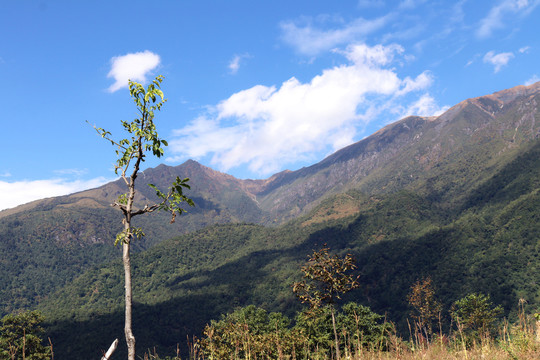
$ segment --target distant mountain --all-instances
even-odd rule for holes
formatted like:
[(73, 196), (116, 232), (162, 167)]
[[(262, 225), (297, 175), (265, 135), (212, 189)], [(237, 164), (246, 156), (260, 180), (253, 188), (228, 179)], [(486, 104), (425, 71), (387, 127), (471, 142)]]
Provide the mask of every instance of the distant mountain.
[[(113, 247), (114, 237), (121, 229), (121, 214), (110, 206), (125, 189), (119, 180), (97, 188), (70, 195), (41, 200), (0, 212), (0, 251), (3, 255), (0, 261), (0, 316), (19, 308), (32, 307), (53, 291), (63, 286), (89, 267), (117, 258), (119, 250)], [(263, 213), (254, 200), (243, 188), (241, 182), (231, 176), (214, 171), (193, 161), (189, 161), (177, 167), (161, 165), (154, 169), (148, 169), (140, 177), (136, 202), (141, 205), (153, 200), (154, 192), (146, 183), (152, 183), (164, 190), (178, 176), (191, 178), (192, 190), (188, 192), (196, 203), (196, 207), (188, 207), (188, 214), (178, 217), (174, 224), (170, 224), (170, 218), (165, 214), (155, 213), (135, 218), (135, 225), (143, 227), (146, 235), (142, 240), (135, 243), (135, 251), (141, 251), (166, 239), (218, 223), (243, 222), (262, 222)]]
[[(437, 117), (425, 117), (411, 116), (387, 126), (365, 139), (340, 150), (314, 165), (295, 171), (284, 171), (264, 180), (241, 180), (206, 167), (192, 160), (175, 167), (161, 165), (153, 169), (147, 169), (139, 180), (140, 204), (152, 198), (152, 190), (145, 185), (150, 182), (164, 189), (176, 176), (190, 177), (193, 189), (189, 194), (197, 201), (198, 207), (190, 210), (195, 214), (205, 213), (207, 219), (200, 222), (207, 224), (234, 221), (245, 221), (266, 224), (279, 224), (309, 210), (330, 194), (336, 194), (352, 188), (375, 194), (422, 187), (429, 181), (430, 190), (437, 192), (437, 179), (442, 176), (451, 175), (469, 161), (477, 161), (480, 168), (499, 167), (516, 153), (521, 145), (537, 138), (540, 131), (540, 124), (536, 122), (540, 86), (539, 82), (529, 86), (519, 86), (492, 94), (463, 101)], [(124, 190), (119, 180), (98, 188), (59, 198), (41, 200), (12, 209), (0, 211), (0, 218), (45, 206), (101, 208), (106, 207)], [(199, 219), (188, 219), (188, 223), (197, 223)], [(200, 225), (189, 225), (189, 231)], [(438, 191), (443, 198), (446, 191)]]
[[(371, 194), (395, 192), (404, 189), (421, 190), (445, 202), (454, 202), (518, 153), (520, 147), (536, 139), (539, 133), (538, 110), (540, 82), (527, 87), (520, 86), (490, 95), (463, 101), (438, 117), (409, 117), (385, 127), (367, 138), (338, 151), (317, 164), (295, 171), (278, 174), (254, 191), (261, 208), (282, 220), (290, 219), (309, 210), (330, 194), (337, 194), (353, 188)], [(460, 176), (467, 176), (467, 182), (460, 181)]]
[[(214, 312), (199, 316), (199, 324), (229, 306), (254, 301), (279, 309), (294, 308), (287, 287), (301, 262), (316, 244), (328, 241), (338, 250), (354, 249), (362, 263), (364, 286), (361, 295), (379, 309), (395, 314), (404, 310), (402, 302), (388, 304), (386, 299), (397, 298), (406, 292), (416, 274), (434, 273), (438, 283), (444, 284), (449, 299), (461, 290), (478, 288), (492, 292), (510, 311), (515, 293), (530, 294), (531, 285), (525, 282), (540, 269), (538, 248), (533, 246), (538, 212), (532, 205), (537, 203), (540, 118), (540, 82), (529, 86), (521, 86), (461, 102), (438, 117), (409, 117), (385, 127), (369, 137), (336, 152), (317, 164), (295, 171), (284, 171), (264, 180), (240, 180), (191, 161), (175, 167), (162, 165), (145, 171), (139, 179), (139, 206), (152, 199), (152, 192), (146, 182), (165, 188), (176, 176), (189, 177), (192, 188), (188, 193), (197, 204), (170, 226), (164, 213), (136, 218), (148, 236), (137, 244), (141, 260), (136, 277), (146, 311), (183, 301), (187, 290), (214, 305)], [(100, 319), (118, 308), (118, 295), (122, 287), (116, 280), (114, 265), (100, 266), (118, 258), (118, 250), (113, 248), (112, 240), (120, 227), (120, 214), (108, 205), (123, 191), (120, 180), (98, 188), (66, 196), (41, 200), (0, 212), (0, 315), (21, 308), (40, 308), (55, 312), (56, 321)], [(242, 285), (228, 278), (235, 276), (244, 277)], [(495, 273), (502, 288), (493, 290)], [(496, 265), (508, 268), (508, 273), (495, 270)], [(451, 279), (462, 277), (462, 284), (453, 284)], [(216, 300), (205, 291), (215, 291)], [(276, 299), (268, 299), (269, 294), (278, 294)], [(228, 288), (225, 297), (219, 288)]]

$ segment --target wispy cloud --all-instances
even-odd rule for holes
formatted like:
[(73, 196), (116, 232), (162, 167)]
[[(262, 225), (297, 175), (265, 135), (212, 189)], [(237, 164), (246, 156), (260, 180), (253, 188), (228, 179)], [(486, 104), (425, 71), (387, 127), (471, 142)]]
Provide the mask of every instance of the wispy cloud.
[(505, 21), (509, 21), (517, 16), (520, 17), (529, 15), (540, 3), (540, 0), (503, 0), (498, 2), (495, 6), (491, 8), (487, 16), (482, 19), (476, 33), (479, 38), (485, 38), (491, 36), (494, 31), (506, 27)]
[(399, 5), (400, 8), (407, 9), (413, 9), (422, 4), (426, 2), (426, 0), (402, 0)]
[(231, 74), (236, 74), (240, 68), (243, 59), (249, 58), (251, 56), (248, 54), (240, 54), (242, 55), (235, 54), (229, 63), (228, 67)]
[(530, 46), (525, 46), (521, 48), (520, 47), (519, 52), (523, 54), (525, 53), (525, 54), (529, 52), (530, 48)]
[(368, 8), (377, 7), (381, 7), (385, 5), (385, 1), (383, 0), (359, 0), (358, 2), (358, 6), (361, 8)]
[(88, 171), (87, 169), (83, 169), (74, 168), (70, 169), (66, 169), (54, 170), (53, 172), (58, 175), (66, 175), (75, 176), (79, 177), (88, 173)]
[(13, 181), (15, 182), (0, 181), (0, 193), (2, 193), (2, 197), (0, 197), (0, 210), (7, 209), (36, 200), (51, 197), (65, 195), (84, 190), (100, 186), (110, 181), (102, 177), (88, 180), (67, 180), (62, 178), (41, 180)]
[(109, 92), (114, 92), (120, 89), (128, 86), (128, 80), (131, 80), (145, 83), (147, 75), (153, 70), (157, 68), (160, 63), (160, 56), (147, 50), (143, 52), (131, 53), (125, 55), (113, 57), (111, 60), (111, 69), (106, 77), (112, 78), (116, 81), (108, 89)]
[(483, 59), (484, 63), (489, 63), (493, 65), (494, 67), (494, 72), (496, 73), (500, 71), (503, 66), (507, 65), (510, 60), (514, 57), (513, 53), (509, 52), (506, 52), (497, 54), (496, 55), (494, 51), (488, 51), (490, 52), (486, 53)]
[(483, 56), (479, 53), (477, 53), (466, 63), (465, 67), (467, 67), (471, 65), (477, 61), (478, 59), (482, 57)]
[[(403, 56), (404, 49), (397, 45), (379, 45), (371, 47), (364, 44), (356, 44), (340, 52), (347, 60), (344, 64), (324, 70), (308, 82), (304, 83), (293, 77), (282, 83), (280, 87), (259, 85), (234, 94), (214, 107), (213, 111), (196, 118), (187, 126), (175, 132), (175, 138), (169, 142), (169, 148), (178, 156), (168, 160), (177, 161), (189, 157), (197, 159), (209, 155), (213, 156), (211, 162), (223, 171), (246, 164), (251, 171), (260, 175), (267, 175), (299, 160), (310, 160), (315, 152), (339, 149), (353, 142), (359, 131), (385, 111), (391, 111), (397, 98), (405, 102), (404, 98), (429, 87), (432, 81), (431, 75), (426, 71), (414, 78), (400, 78), (392, 65), (396, 57)], [(433, 99), (425, 98), (423, 102), (412, 107), (426, 116), (439, 111)], [(411, 102), (417, 102), (417, 98), (413, 96)]]
[(240, 61), (241, 57), (239, 55), (235, 55), (231, 61), (230, 62), (228, 68), (229, 66), (230, 73), (235, 74), (236, 74), (240, 67)]
[[(452, 57), (462, 51), (467, 40), (470, 30), (465, 23), (465, 12), (464, 7), (466, 0), (454, 1), (451, 7), (438, 6), (431, 2), (419, 2), (417, 6), (423, 5), (423, 7), (429, 11), (415, 9), (409, 13), (417, 15), (410, 15), (404, 16), (407, 9), (403, 9), (398, 19), (391, 24), (396, 30), (389, 34), (392, 38), (399, 39), (417, 39), (413, 47), (418, 53), (423, 53), (428, 49), (440, 47), (441, 44), (445, 44), (445, 52), (446, 58)], [(463, 36), (465, 30), (468, 36)], [(415, 21), (410, 24), (413, 17)], [(405, 38), (403, 34), (409, 35)], [(394, 23), (398, 23), (397, 27)]]
[(411, 115), (424, 116), (436, 116), (440, 115), (444, 112), (449, 109), (449, 106), (440, 107), (432, 96), (428, 94), (423, 94), (418, 100), (409, 105), (406, 109), (401, 115), (403, 117)]
[(367, 35), (381, 28), (388, 23), (392, 16), (391, 14), (371, 20), (367, 20), (362, 18), (358, 18), (351, 22), (343, 24), (335, 28), (324, 30), (320, 27), (313, 26), (313, 19), (303, 19), (305, 25), (299, 25), (298, 22), (289, 21), (280, 23), (283, 41), (295, 49), (298, 53), (309, 56), (314, 56), (340, 45), (357, 42), (361, 41)]
[(535, 74), (525, 82), (524, 85), (529, 86), (527, 85), (531, 85), (539, 81), (540, 81), (540, 77), (536, 74)]

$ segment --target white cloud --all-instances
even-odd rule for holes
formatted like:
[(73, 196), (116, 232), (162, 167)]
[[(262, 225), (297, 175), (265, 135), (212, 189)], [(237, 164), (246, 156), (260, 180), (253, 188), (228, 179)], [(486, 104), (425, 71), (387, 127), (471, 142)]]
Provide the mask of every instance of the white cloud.
[(479, 28), (477, 30), (476, 35), (481, 38), (485, 38), (491, 36), (496, 29), (504, 28), (505, 26), (504, 21), (506, 16), (507, 20), (511, 20), (517, 16), (526, 16), (532, 12), (536, 6), (540, 4), (540, 0), (502, 0), (490, 10), (486, 17), (481, 20)]
[(535, 74), (525, 82), (524, 85), (529, 86), (527, 85), (531, 85), (539, 81), (540, 81), (540, 77), (536, 74)]
[(353, 63), (358, 64), (364, 64), (368, 66), (379, 66), (386, 65), (392, 62), (395, 54), (400, 54), (404, 52), (404, 49), (400, 46), (396, 44), (392, 44), (387, 46), (379, 45), (371, 47), (363, 44), (348, 47), (346, 51), (334, 51), (342, 54)]
[(359, 18), (336, 29), (322, 30), (311, 25), (310, 19), (307, 24), (303, 26), (299, 26), (294, 22), (290, 21), (281, 23), (282, 37), (285, 42), (303, 55), (314, 56), (323, 51), (329, 50), (339, 45), (348, 43), (357, 42), (369, 34), (381, 28), (388, 23), (392, 15), (388, 15), (372, 20), (368, 20)]
[(242, 55), (235, 54), (229, 63), (228, 67), (231, 74), (236, 74), (240, 68), (243, 59), (249, 58), (251, 56), (248, 54), (240, 54)]
[[(169, 142), (169, 149), (178, 155), (174, 160), (212, 155), (211, 162), (223, 171), (247, 164), (250, 170), (261, 175), (267, 175), (281, 169), (283, 165), (302, 160), (312, 160), (311, 156), (318, 151), (336, 150), (352, 143), (357, 135), (357, 129), (362, 128), (384, 111), (391, 112), (398, 98), (402, 99), (408, 94), (426, 89), (433, 82), (429, 72), (423, 72), (415, 78), (400, 79), (395, 70), (390, 66), (395, 56), (402, 54), (403, 50), (399, 45), (377, 46), (371, 47), (360, 43), (340, 52), (347, 59), (348, 63), (324, 70), (308, 82), (304, 83), (293, 77), (282, 83), (280, 87), (259, 85), (236, 93), (214, 107), (212, 111), (194, 120), (187, 126), (176, 131), (174, 139)], [(435, 101), (425, 99), (415, 107), (424, 115), (436, 110)]]
[(503, 66), (507, 65), (510, 60), (514, 57), (513, 53), (509, 52), (501, 53), (497, 54), (496, 55), (494, 51), (488, 51), (490, 52), (486, 53), (483, 59), (484, 63), (489, 63), (493, 65), (494, 67), (494, 72), (496, 73), (500, 71)]
[(0, 193), (3, 194), (0, 198), (0, 210), (7, 209), (36, 200), (51, 197), (65, 195), (80, 191), (97, 187), (111, 181), (101, 177), (93, 179), (87, 180), (74, 180), (72, 181), (60, 178), (55, 179), (37, 180), (18, 181), (12, 182), (0, 181)]
[(232, 74), (236, 74), (238, 70), (239, 70), (241, 57), (239, 55), (235, 55), (231, 61), (230, 60), (229, 67), (228, 65), (230, 71)]
[(402, 88), (395, 94), (400, 95), (406, 94), (410, 92), (425, 89), (432, 85), (433, 79), (430, 72), (425, 71), (419, 75), (414, 79), (407, 77), (402, 81)]
[(128, 80), (144, 83), (146, 80), (146, 76), (160, 64), (160, 56), (147, 50), (143, 52), (131, 53), (121, 56), (113, 57), (111, 60), (111, 69), (107, 76), (109, 78), (113, 78), (116, 82), (108, 88), (108, 92), (114, 92), (120, 89), (128, 86)]
[(409, 105), (405, 111), (400, 115), (403, 117), (412, 115), (423, 116), (438, 116), (445, 112), (445, 111), (449, 109), (449, 106), (440, 107), (436, 102), (434, 98), (428, 94), (424, 94), (415, 102)]
[(530, 46), (525, 46), (521, 48), (520, 47), (519, 52), (523, 54), (524, 53), (528, 53), (530, 49)]

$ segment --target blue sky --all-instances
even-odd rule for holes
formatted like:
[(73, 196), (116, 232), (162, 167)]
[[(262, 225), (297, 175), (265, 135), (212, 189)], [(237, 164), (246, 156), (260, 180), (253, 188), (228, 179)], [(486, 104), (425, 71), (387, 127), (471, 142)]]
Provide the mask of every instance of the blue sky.
[(137, 114), (126, 87), (128, 78), (145, 83), (160, 74), (166, 76), (162, 87), (168, 101), (156, 118), (159, 134), (170, 142), (163, 159), (146, 161), (145, 168), (160, 164), (178, 165), (190, 158), (239, 178), (265, 178), (284, 169), (294, 170), (317, 162), (346, 145), (360, 140), (386, 125), (411, 114), (427, 116), (437, 115), (461, 100), (540, 80), (540, 0), (448, 1), (407, 0), (273, 1), (230, 0), (226, 1), (34, 1), (0, 1), (0, 80), (1, 125), (3, 130), (4, 155), (0, 162), (0, 210), (36, 199), (61, 195), (97, 186), (114, 179), (114, 148), (96, 134), (86, 121), (111, 131), (116, 139), (122, 136), (120, 120), (130, 120)]

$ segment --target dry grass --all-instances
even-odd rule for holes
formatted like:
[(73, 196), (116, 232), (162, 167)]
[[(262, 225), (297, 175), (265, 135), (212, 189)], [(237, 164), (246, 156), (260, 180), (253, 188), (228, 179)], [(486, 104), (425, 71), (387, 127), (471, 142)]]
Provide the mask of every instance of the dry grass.
[(362, 352), (359, 356), (349, 358), (356, 360), (388, 360), (392, 359), (409, 360), (468, 360), (485, 359), (496, 360), (520, 359), (527, 360), (540, 359), (540, 352), (535, 351), (520, 353), (516, 355), (512, 355), (497, 346), (480, 346), (474, 349), (462, 350), (451, 349), (445, 346), (435, 345), (431, 345), (426, 348), (416, 351), (394, 352), (396, 351), (384, 352)]
[[(450, 337), (443, 335), (434, 336), (431, 342), (414, 340), (406, 341), (394, 334), (389, 336), (385, 347), (387, 351), (366, 349), (349, 344), (341, 351), (341, 360), (540, 360), (540, 320), (536, 321), (530, 316), (527, 320), (522, 312), (519, 323), (512, 325), (504, 323), (497, 338), (484, 338), (478, 341), (468, 341), (468, 346), (464, 345), (465, 341), (462, 333), (454, 332)], [(257, 356), (255, 352), (250, 352), (248, 357), (238, 355), (230, 359), (239, 360), (265, 360), (269, 359), (284, 360), (334, 360), (335, 356), (316, 354), (288, 354)], [(199, 340), (193, 338), (188, 344), (190, 355), (186, 358), (179, 358), (179, 348), (175, 357), (160, 358), (154, 350), (153, 354), (149, 351), (142, 359), (147, 360), (156, 360), (160, 359), (167, 360), (208, 360), (212, 358), (203, 353)], [(422, 339), (422, 336), (410, 336), (414, 339)]]
[[(420, 346), (413, 346), (405, 343), (399, 338), (394, 339), (395, 344), (391, 345), (391, 351), (372, 351), (364, 349), (348, 349), (342, 355), (342, 360), (536, 360), (540, 359), (540, 343), (535, 340), (535, 334), (532, 332), (513, 338), (502, 340), (484, 339), (482, 343), (476, 344), (466, 349), (460, 346), (460, 342), (456, 339), (446, 343), (436, 341)], [(193, 343), (189, 343), (192, 349), (189, 360), (197, 360), (210, 359), (197, 351), (193, 351)], [(313, 360), (318, 359), (333, 360), (335, 357), (322, 357), (311, 354), (306, 359)], [(145, 354), (144, 359), (161, 359), (154, 351), (154, 354)], [(295, 358), (290, 354), (284, 354), (282, 359), (290, 360)], [(252, 355), (249, 359), (274, 359), (265, 357), (260, 358)], [(180, 357), (166, 357), (170, 360), (180, 360)], [(234, 360), (245, 360), (243, 356)]]

